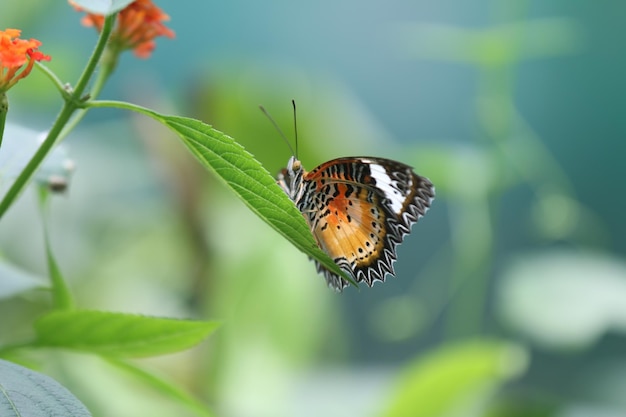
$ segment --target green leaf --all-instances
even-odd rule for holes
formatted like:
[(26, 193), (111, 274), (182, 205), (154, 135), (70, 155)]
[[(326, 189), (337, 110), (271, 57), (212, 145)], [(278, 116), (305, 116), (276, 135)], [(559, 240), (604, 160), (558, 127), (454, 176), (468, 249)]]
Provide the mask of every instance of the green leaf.
[(123, 9), (135, 0), (73, 0), (72, 3), (90, 13), (107, 16), (119, 11)]
[(484, 405), (485, 397), (507, 381), (519, 375), (526, 369), (527, 359), (526, 352), (516, 345), (499, 341), (477, 340), (443, 347), (430, 354), (419, 358), (409, 366), (397, 387), (387, 409), (379, 415), (386, 417), (410, 416), (415, 417), (437, 417), (445, 415), (452, 415), (454, 411)]
[(167, 381), (144, 370), (132, 364), (125, 361), (113, 358), (107, 358), (108, 362), (130, 373), (164, 395), (169, 397), (183, 405), (199, 415), (206, 417), (211, 417), (215, 415), (207, 406), (182, 389), (177, 385)]
[(48, 217), (46, 211), (46, 202), (49, 196), (48, 188), (40, 187), (39, 199), (39, 203), (42, 216), (45, 248), (49, 274), (52, 285), (51, 290), (52, 292), (53, 304), (56, 309), (70, 309), (74, 306), (73, 298), (66, 281), (54, 256), (50, 242), (48, 228)]
[(192, 347), (210, 335), (217, 328), (218, 323), (214, 321), (198, 321), (151, 317), (119, 313), (92, 311), (56, 311), (36, 320), (35, 327), (37, 338), (34, 345), (41, 347), (54, 347), (78, 350), (105, 355), (125, 357), (145, 357), (177, 352)]
[(44, 238), (45, 243), (48, 268), (52, 285), (53, 305), (54, 303), (55, 308), (62, 309), (68, 309), (73, 307), (73, 298), (52, 251), (46, 231)]
[(179, 135), (187, 147), (207, 169), (213, 172), (230, 188), (237, 194), (252, 211), (291, 242), (299, 249), (322, 264), (331, 271), (343, 277), (353, 285), (358, 287), (354, 280), (338, 267), (329, 256), (318, 247), (302, 215), (289, 198), (277, 184), (271, 174), (249, 153), (229, 136), (198, 120), (183, 117), (163, 115), (149, 109), (126, 102), (96, 100), (89, 103), (89, 107), (113, 107), (131, 110), (148, 116), (164, 124)]
[(7, 361), (0, 360), (0, 417), (48, 417), (55, 416), (78, 417), (87, 417), (91, 415), (84, 405), (65, 388), (51, 378)]
[(205, 167), (211, 170), (221, 179), (261, 218), (295, 245), (300, 250), (320, 262), (328, 269), (345, 278), (356, 287), (356, 283), (339, 268), (329, 256), (318, 247), (302, 215), (266, 169), (249, 153), (230, 137), (195, 119), (173, 116), (167, 116), (148, 111), (150, 115), (174, 130), (181, 138), (183, 142)]

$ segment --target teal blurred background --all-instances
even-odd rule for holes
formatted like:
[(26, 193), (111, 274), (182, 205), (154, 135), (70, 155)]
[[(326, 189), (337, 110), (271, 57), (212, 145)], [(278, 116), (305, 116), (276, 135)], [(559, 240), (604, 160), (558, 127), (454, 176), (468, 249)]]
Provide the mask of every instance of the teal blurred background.
[[(436, 202), (399, 249), (398, 276), (373, 287), (333, 294), (307, 258), (250, 212), (231, 192), (196, 163), (173, 135), (148, 119), (116, 110), (93, 110), (63, 144), (77, 167), (68, 192), (52, 201), (50, 225), (53, 248), (81, 307), (167, 316), (223, 319), (224, 325), (208, 342), (188, 352), (145, 362), (206, 400), (219, 416), (626, 416), (626, 231), (623, 157), (626, 150), (626, 58), (620, 41), (626, 34), (626, 4), (621, 2), (525, 1), (359, 1), (178, 2), (162, 0), (157, 4), (169, 14), (176, 39), (159, 39), (152, 58), (140, 61), (127, 52), (100, 98), (126, 100), (164, 112), (199, 118), (241, 142), (273, 174), (284, 166), (291, 152), (257, 106), (262, 103), (292, 138), (291, 98), (297, 101), (300, 157), (307, 169), (339, 156), (372, 155), (401, 160), (432, 180), (438, 189)], [(123, 374), (88, 356), (49, 352), (43, 369), (73, 391), (99, 417), (192, 415)], [(1, 2), (0, 28), (15, 27), (44, 43), (40, 49), (54, 58), (48, 65), (63, 81), (74, 82), (97, 38), (94, 30), (79, 25), (80, 15), (64, 2)], [(35, 274), (46, 275), (42, 229), (31, 189), (0, 223), (0, 250), (5, 261)], [(10, 92), (10, 123), (45, 131), (61, 105), (58, 95), (41, 74), (35, 74)], [(0, 302), (0, 343), (28, 334), (28, 323), (49, 305), (43, 295)]]

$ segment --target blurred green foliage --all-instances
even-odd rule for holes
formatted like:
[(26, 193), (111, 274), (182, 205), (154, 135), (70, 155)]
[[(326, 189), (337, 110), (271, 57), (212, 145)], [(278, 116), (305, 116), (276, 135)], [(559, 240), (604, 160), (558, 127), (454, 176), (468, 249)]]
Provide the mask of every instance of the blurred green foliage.
[[(191, 157), (172, 134), (149, 120), (112, 111), (93, 112), (66, 144), (77, 168), (66, 196), (51, 199), (47, 223), (52, 251), (69, 282), (78, 307), (173, 317), (215, 319), (224, 323), (209, 342), (182, 354), (141, 362), (148, 370), (168, 378), (152, 379), (76, 353), (30, 352), (12, 360), (35, 365), (64, 384), (97, 415), (199, 415), (204, 408), (190, 406), (196, 397), (224, 416), (417, 415), (440, 416), (541, 416), (620, 415), (626, 412), (624, 397), (624, 233), (621, 156), (623, 152), (623, 72), (626, 59), (615, 43), (623, 34), (624, 7), (536, 1), (462, 2), (317, 3), (295, 7), (277, 1), (258, 6), (240, 4), (187, 6), (164, 0), (158, 4), (170, 13), (177, 40), (160, 43), (151, 61), (124, 60), (104, 96), (132, 101), (169, 113), (197, 117), (236, 139), (272, 173), (284, 166), (290, 151), (257, 108), (263, 103), (291, 138), (290, 99), (298, 101), (300, 158), (308, 169), (332, 157), (371, 154), (403, 160), (436, 184), (438, 196), (434, 206), (399, 250), (398, 279), (338, 296), (327, 290), (304, 255), (260, 220)], [(48, 276), (43, 236), (35, 196), (27, 193), (0, 224), (0, 248), (5, 262), (0, 267), (0, 345), (12, 344), (32, 336), (34, 319), (51, 307), (37, 277)], [(74, 78), (95, 38), (65, 4), (45, 4), (37, 14), (14, 2), (0, 4), (0, 27), (22, 27), (25, 35), (44, 40), (41, 50), (54, 56), (50, 66), (65, 80)], [(15, 124), (45, 129), (58, 107), (54, 92), (41, 77), (11, 95)]]

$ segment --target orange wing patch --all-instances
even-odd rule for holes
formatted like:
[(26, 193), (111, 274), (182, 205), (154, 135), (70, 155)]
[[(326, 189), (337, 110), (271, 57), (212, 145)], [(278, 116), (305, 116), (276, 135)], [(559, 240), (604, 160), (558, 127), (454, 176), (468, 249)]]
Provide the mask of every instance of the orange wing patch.
[(319, 213), (312, 231), (320, 247), (328, 253), (335, 260), (343, 258), (354, 268), (366, 267), (372, 265), (378, 258), (384, 247), (385, 227), (385, 213), (375, 204), (370, 203), (366, 199), (368, 193), (365, 188), (361, 188), (349, 197), (345, 198), (347, 185), (343, 184), (336, 184), (339, 195), (327, 203), (326, 210)]

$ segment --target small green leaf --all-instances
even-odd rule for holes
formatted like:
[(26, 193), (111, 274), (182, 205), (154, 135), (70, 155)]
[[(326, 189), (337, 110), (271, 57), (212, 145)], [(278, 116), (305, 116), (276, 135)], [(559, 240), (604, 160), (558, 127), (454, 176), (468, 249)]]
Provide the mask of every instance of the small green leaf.
[(52, 292), (53, 304), (56, 309), (70, 309), (74, 306), (73, 298), (66, 281), (54, 256), (50, 242), (48, 230), (48, 217), (46, 211), (46, 202), (49, 196), (48, 188), (40, 187), (39, 202), (43, 222), (44, 240), (49, 274), (52, 285), (51, 290)]
[(0, 417), (48, 417), (55, 416), (78, 417), (87, 417), (92, 416), (84, 405), (65, 388), (51, 378), (7, 361), (0, 360)]
[(73, 298), (56, 260), (52, 251), (46, 231), (44, 239), (46, 248), (46, 255), (48, 264), (48, 268), (52, 285), (53, 305), (54, 303), (55, 308), (62, 309), (69, 309), (73, 307)]
[(112, 14), (123, 9), (135, 0), (73, 0), (72, 3), (90, 13), (107, 16)]
[(527, 368), (527, 353), (518, 346), (504, 342), (485, 340), (477, 340), (443, 347), (430, 354), (420, 358), (413, 364), (409, 366), (400, 382), (388, 407), (380, 416), (387, 417), (411, 416), (416, 417), (438, 417), (444, 415), (454, 415), (454, 411), (479, 405), (484, 403), (485, 397), (507, 381), (519, 375)]
[(328, 269), (345, 278), (356, 287), (356, 283), (339, 268), (328, 255), (318, 247), (302, 215), (266, 169), (249, 153), (230, 137), (197, 120), (182, 117), (161, 115), (151, 112), (151, 116), (156, 118), (176, 132), (188, 148), (204, 166), (216, 174), (261, 218), (295, 245), (300, 250), (320, 262)]
[(210, 335), (217, 328), (218, 323), (214, 321), (198, 321), (151, 317), (119, 313), (92, 311), (57, 311), (40, 318), (35, 324), (37, 338), (35, 345), (41, 347), (54, 347), (72, 349), (113, 356), (128, 357), (144, 357), (176, 352), (192, 347)]

